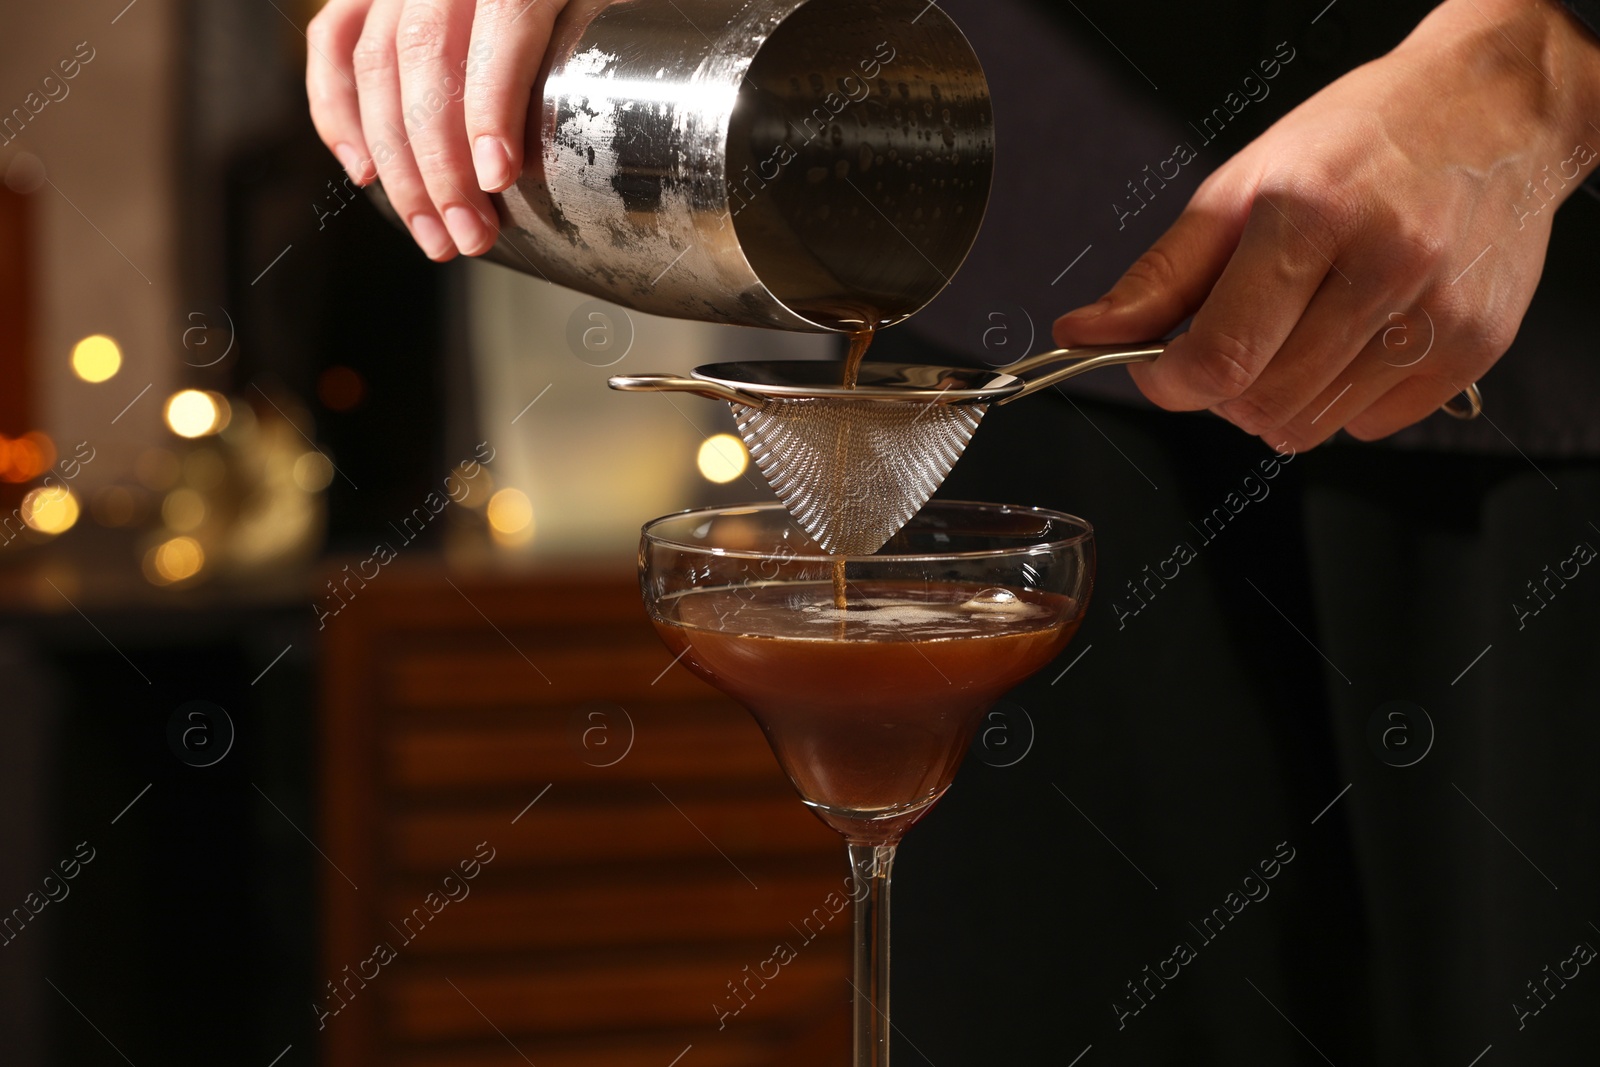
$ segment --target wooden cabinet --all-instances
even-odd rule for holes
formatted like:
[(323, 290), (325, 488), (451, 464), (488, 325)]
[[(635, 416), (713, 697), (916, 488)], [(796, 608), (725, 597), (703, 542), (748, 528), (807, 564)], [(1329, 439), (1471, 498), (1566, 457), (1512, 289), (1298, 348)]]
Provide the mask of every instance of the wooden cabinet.
[[(33, 417), (35, 399), (33, 391), (34, 380), (32, 322), (34, 308), (30, 199), (0, 184), (0, 474), (9, 468), (6, 435), (16, 436), (35, 428)], [(0, 510), (9, 511), (21, 500), (22, 486), (0, 483)], [(7, 542), (16, 535), (16, 522), (3, 540)]]
[[(848, 910), (832, 914), (824, 901), (843, 892), (847, 870), (841, 841), (803, 809), (749, 714), (675, 665), (647, 622), (632, 575), (477, 580), (391, 565), (324, 623), (321, 728), (322, 967), (318, 995), (326, 1062), (337, 1067), (670, 1067), (813, 1067), (848, 1059)], [(781, 969), (768, 962), (781, 942), (796, 953)]]

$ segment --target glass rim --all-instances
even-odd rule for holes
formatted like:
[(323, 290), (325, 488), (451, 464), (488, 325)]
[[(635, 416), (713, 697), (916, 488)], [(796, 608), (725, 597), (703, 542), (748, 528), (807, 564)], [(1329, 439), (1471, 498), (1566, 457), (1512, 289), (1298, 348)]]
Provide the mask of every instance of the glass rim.
[[(840, 560), (867, 562), (925, 562), (993, 558), (1038, 554), (1075, 546), (1093, 540), (1094, 528), (1087, 520), (1069, 513), (1047, 508), (965, 500), (930, 500), (923, 508), (979, 509), (1006, 514), (1028, 514), (1066, 522), (1077, 527), (1077, 531), (1070, 536), (1006, 548), (943, 552), (878, 553), (866, 555), (830, 555), (819, 552), (790, 554), (782, 557), (786, 561), (830, 563)], [(734, 504), (691, 508), (659, 516), (644, 523), (641, 529), (641, 537), (651, 545), (725, 558), (761, 560), (774, 559), (778, 553), (685, 543), (656, 533), (655, 528), (666, 522), (701, 515), (709, 518), (776, 511), (789, 515), (780, 501)]]

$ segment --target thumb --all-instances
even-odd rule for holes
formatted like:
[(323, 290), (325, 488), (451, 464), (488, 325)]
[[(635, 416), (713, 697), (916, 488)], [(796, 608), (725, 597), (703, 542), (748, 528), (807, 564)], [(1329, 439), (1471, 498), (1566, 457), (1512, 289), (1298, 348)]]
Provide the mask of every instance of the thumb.
[(1095, 303), (1072, 311), (1054, 322), (1053, 339), (1060, 346), (1131, 343), (1163, 337), (1199, 309), (1220, 276), (1240, 238), (1248, 212), (1230, 210), (1216, 197), (1206, 198), (1204, 187), (1191, 201), (1177, 221), (1129, 269), (1106, 295)]

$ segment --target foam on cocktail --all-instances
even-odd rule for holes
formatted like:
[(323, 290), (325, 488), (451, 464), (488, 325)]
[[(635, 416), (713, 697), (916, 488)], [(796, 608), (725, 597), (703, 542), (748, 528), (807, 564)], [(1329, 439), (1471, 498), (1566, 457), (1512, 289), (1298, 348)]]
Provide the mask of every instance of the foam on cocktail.
[(970, 587), (931, 586), (894, 595), (879, 591), (870, 596), (853, 588), (846, 608), (839, 609), (829, 587), (819, 583), (788, 583), (780, 596), (772, 596), (760, 586), (721, 590), (718, 596), (705, 591), (677, 598), (677, 620), (686, 627), (735, 633), (747, 636), (799, 640), (933, 641), (965, 640), (1043, 626), (1058, 614), (1048, 606), (1002, 588), (989, 588), (967, 597)]

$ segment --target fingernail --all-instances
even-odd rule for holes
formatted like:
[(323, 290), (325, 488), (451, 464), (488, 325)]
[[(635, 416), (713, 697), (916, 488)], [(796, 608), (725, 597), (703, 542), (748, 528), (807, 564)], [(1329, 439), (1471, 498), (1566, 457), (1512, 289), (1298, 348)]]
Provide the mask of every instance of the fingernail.
[(1065, 317), (1076, 319), (1081, 321), (1096, 318), (1106, 312), (1111, 307), (1111, 300), (1107, 296), (1093, 304), (1070, 311)]
[(508, 186), (513, 181), (509, 152), (500, 140), (490, 135), (481, 135), (475, 140), (473, 152), (474, 165), (480, 188), (486, 192), (497, 192)]
[(421, 248), (430, 259), (441, 260), (448, 257), (455, 250), (450, 236), (443, 225), (432, 214), (418, 213), (410, 218), (409, 222), (412, 233)]
[(487, 226), (476, 212), (469, 208), (457, 205), (449, 208), (445, 211), (445, 223), (456, 246), (462, 252), (469, 255), (479, 253), (489, 242), (489, 232)]
[(366, 164), (359, 152), (347, 143), (340, 143), (334, 146), (334, 153), (350, 178), (359, 184), (365, 181)]

